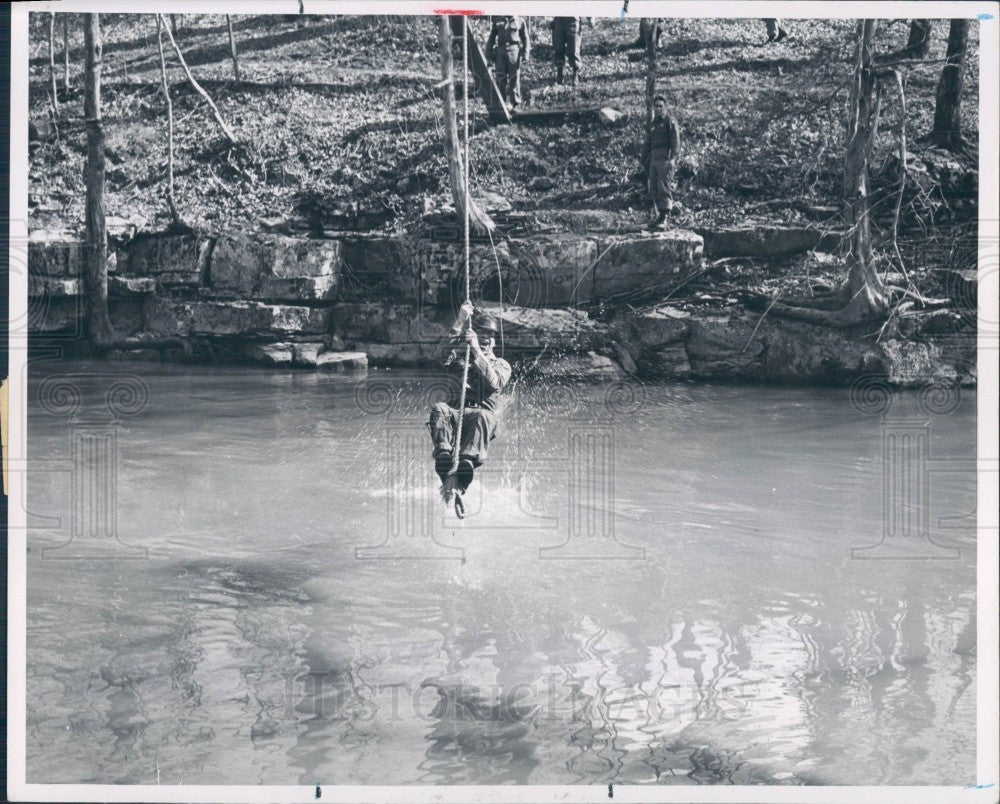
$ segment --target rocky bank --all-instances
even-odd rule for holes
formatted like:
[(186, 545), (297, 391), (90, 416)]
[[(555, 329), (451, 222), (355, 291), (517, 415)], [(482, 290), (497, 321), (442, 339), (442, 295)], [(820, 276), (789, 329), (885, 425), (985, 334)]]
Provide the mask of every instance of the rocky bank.
[[(506, 355), (544, 376), (623, 377), (812, 384), (848, 384), (868, 375), (902, 386), (976, 382), (975, 283), (956, 294), (956, 309), (894, 319), (888, 326), (835, 330), (783, 320), (739, 307), (724, 309), (665, 301), (636, 309), (620, 302), (636, 295), (668, 297), (669, 289), (702, 266), (705, 257), (750, 256), (765, 258), (836, 247), (837, 238), (811, 228), (778, 227), (644, 233), (562, 226), (557, 230), (472, 245), (472, 296), (501, 315)], [(119, 334), (137, 340), (136, 347), (114, 353), (121, 359), (255, 363), (318, 370), (361, 370), (370, 365), (411, 366), (429, 364), (462, 296), (461, 246), (449, 230), (411, 235), (348, 234), (316, 238), (271, 234), (118, 234), (109, 267), (109, 311)], [(68, 353), (86, 351), (82, 242), (63, 232), (35, 231), (27, 244), (30, 329), (34, 343), (59, 343)], [(158, 348), (143, 348), (142, 340), (157, 340)], [(178, 346), (161, 346), (168, 337)]]

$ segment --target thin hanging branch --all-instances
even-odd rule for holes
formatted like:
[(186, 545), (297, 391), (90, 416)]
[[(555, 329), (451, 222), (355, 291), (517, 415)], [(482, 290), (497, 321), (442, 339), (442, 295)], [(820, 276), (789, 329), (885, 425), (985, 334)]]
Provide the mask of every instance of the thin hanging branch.
[(63, 69), (63, 77), (64, 97), (68, 98), (70, 90), (69, 70), (70, 66), (69, 59), (69, 48), (68, 33), (69, 27), (68, 14), (62, 13), (63, 43), (63, 54), (64, 58)]
[(157, 42), (160, 65), (162, 87), (166, 105), (168, 132), (167, 198), (168, 206), (173, 222), (178, 225), (183, 224), (176, 209), (174, 186), (174, 129), (172, 103), (167, 75), (162, 37), (162, 23), (161, 18), (158, 14), (156, 22), (157, 32)]
[(55, 60), (55, 12), (49, 12), (49, 34), (48, 41), (49, 57), (50, 79), (50, 86), (52, 101), (53, 117), (57, 116), (59, 112), (59, 105), (57, 87)]
[(453, 200), (458, 220), (464, 220), (466, 213), (466, 200), (468, 200), (468, 213), (472, 230), (478, 234), (483, 234), (494, 229), (495, 224), (486, 211), (477, 204), (474, 199), (463, 192), (463, 181), (464, 169), (457, 128), (455, 101), (455, 84), (452, 51), (452, 35), (448, 16), (440, 15), (439, 24), (439, 43), (441, 58), (442, 80), (440, 84), (443, 100), (446, 155), (448, 159), (449, 177)]
[(894, 212), (892, 230), (892, 243), (900, 269), (907, 281), (910, 281), (898, 244), (898, 232), (902, 202), (907, 178), (907, 171), (906, 156), (907, 152), (906, 121), (907, 110), (905, 90), (902, 76), (899, 71), (893, 69), (892, 74), (895, 78), (900, 100), (900, 126), (898, 148), (899, 146), (899, 185)]
[(233, 64), (234, 76), (237, 82), (242, 81), (237, 57), (237, 53), (232, 23), (230, 15), (226, 15), (226, 20), (231, 56)]
[(234, 144), (238, 141), (232, 131), (223, 119), (216, 105), (208, 94), (195, 79), (190, 70), (176, 41), (164, 15), (160, 14), (159, 17), (189, 82), (196, 91), (208, 104), (219, 126), (229, 141)]

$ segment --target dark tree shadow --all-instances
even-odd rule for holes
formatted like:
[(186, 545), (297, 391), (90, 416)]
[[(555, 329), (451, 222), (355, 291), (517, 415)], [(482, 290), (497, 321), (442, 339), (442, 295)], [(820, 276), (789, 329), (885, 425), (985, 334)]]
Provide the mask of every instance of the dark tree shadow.
[[(236, 42), (239, 53), (249, 49), (261, 50), (294, 42), (307, 40), (330, 33), (336, 28), (345, 33), (354, 28), (343, 23), (357, 19), (352, 17), (331, 18), (306, 15), (302, 26), (278, 32), (274, 32), (274, 27), (288, 25), (288, 20), (279, 21), (274, 15), (260, 15), (233, 22), (234, 33), (266, 31), (265, 35)], [(204, 60), (195, 60), (200, 56), (216, 62), (230, 57), (227, 28), (224, 21), (224, 15), (198, 15), (203, 16), (218, 16), (223, 23), (217, 26), (188, 28), (181, 23), (177, 41), (189, 64), (204, 64)], [(105, 42), (102, 48), (104, 55), (123, 53), (137, 50), (149, 52), (151, 58), (156, 58), (155, 47), (155, 14), (137, 13), (126, 16), (134, 19), (136, 29), (148, 31), (147, 35), (117, 42)], [(219, 35), (220, 44), (211, 46), (197, 45), (191, 48), (191, 37), (200, 38)], [(70, 60), (79, 63), (84, 59), (83, 47), (70, 47)], [(31, 66), (48, 66), (48, 54), (30, 59)], [(126, 15), (102, 15), (102, 17), (122, 17)]]

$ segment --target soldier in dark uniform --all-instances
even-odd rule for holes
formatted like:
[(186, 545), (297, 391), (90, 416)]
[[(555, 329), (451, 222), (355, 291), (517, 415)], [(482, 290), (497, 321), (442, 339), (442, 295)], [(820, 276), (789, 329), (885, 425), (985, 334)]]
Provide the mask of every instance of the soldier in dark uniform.
[(781, 25), (781, 20), (777, 18), (764, 18), (767, 35), (767, 42), (773, 42), (780, 41), (788, 36), (787, 32)]
[(497, 85), (504, 100), (513, 110), (521, 104), (520, 77), (520, 70), (522, 63), (530, 60), (530, 46), (525, 23), (521, 16), (498, 16), (492, 18), (492, 25), (487, 47), (487, 53), (494, 67)]
[(575, 86), (578, 82), (578, 74), (582, 64), (581, 56), (582, 18), (578, 17), (554, 17), (552, 24), (554, 58), (557, 74), (557, 83), (562, 84), (564, 79), (564, 66), (568, 56), (572, 73), (571, 83)]
[(646, 170), (649, 194), (656, 208), (656, 217), (649, 227), (653, 229), (661, 227), (672, 207), (672, 185), (676, 161), (679, 152), (680, 142), (679, 128), (675, 119), (666, 112), (666, 98), (660, 94), (653, 98), (653, 118), (647, 127), (647, 135), (642, 152), (641, 160)]
[(658, 18), (655, 27), (650, 18), (640, 18), (639, 38), (631, 45), (631, 49), (647, 49), (651, 35), (654, 39), (653, 45), (655, 49), (659, 48), (663, 30), (662, 23)]
[[(450, 474), (453, 463), (454, 432), (458, 424), (460, 399), (437, 403), (430, 410), (428, 425), (431, 435), (436, 471), (442, 482), (441, 494), (447, 504), (454, 499), (457, 514), (463, 514), (462, 496), (472, 482), (475, 470), (485, 462), (489, 443), (497, 434), (499, 394), (511, 379), (511, 365), (493, 353), (498, 322), (491, 316), (474, 312), (470, 302), (464, 302), (452, 329), (453, 339), (443, 342), (444, 350), (452, 343), (467, 343), (470, 347), (470, 360), (458, 466), (455, 476)], [(464, 349), (454, 348), (444, 364), (456, 373), (460, 383), (463, 366)]]

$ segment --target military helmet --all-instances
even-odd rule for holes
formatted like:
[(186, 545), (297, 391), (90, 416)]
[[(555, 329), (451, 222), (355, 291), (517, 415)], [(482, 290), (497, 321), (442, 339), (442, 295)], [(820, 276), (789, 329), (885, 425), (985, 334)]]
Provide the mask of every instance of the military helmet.
[(497, 334), (499, 327), (497, 319), (490, 314), (477, 312), (473, 317), (472, 328), (478, 333), (487, 333), (494, 337)]

